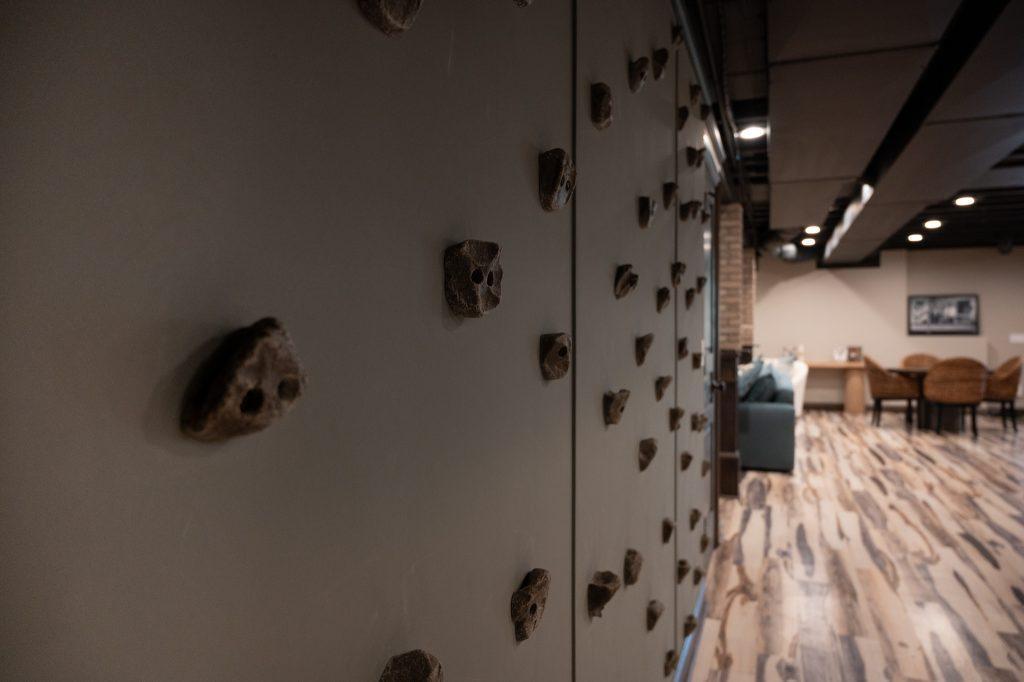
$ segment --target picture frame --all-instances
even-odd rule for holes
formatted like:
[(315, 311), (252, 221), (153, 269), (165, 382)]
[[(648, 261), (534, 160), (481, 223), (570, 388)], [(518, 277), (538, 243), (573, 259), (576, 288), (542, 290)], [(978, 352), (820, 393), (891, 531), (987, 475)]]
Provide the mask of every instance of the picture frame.
[(941, 294), (939, 295), (908, 295), (907, 324), (908, 335), (980, 335), (980, 303), (978, 294)]

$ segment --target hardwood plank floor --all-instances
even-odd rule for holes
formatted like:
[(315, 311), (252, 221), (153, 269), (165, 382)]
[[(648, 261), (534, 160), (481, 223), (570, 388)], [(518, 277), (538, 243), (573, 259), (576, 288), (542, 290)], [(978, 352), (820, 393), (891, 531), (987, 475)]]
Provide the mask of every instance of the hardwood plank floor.
[(998, 419), (979, 418), (980, 438), (905, 430), (901, 414), (885, 413), (881, 428), (841, 413), (809, 412), (798, 421), (796, 469), (792, 475), (748, 472), (742, 482), (740, 499), (725, 501), (721, 510), (721, 545), (713, 555), (707, 594), (707, 615), (690, 679), (703, 680), (1024, 680), (1024, 435), (1003, 430)]

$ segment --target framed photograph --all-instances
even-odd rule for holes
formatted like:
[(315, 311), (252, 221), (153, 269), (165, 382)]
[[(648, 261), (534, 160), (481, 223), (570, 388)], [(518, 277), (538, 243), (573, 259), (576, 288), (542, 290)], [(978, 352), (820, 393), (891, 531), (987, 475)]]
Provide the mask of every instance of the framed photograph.
[(908, 297), (908, 335), (978, 335), (980, 331), (980, 321), (979, 298), (974, 294), (953, 294), (949, 295), (912, 295)]

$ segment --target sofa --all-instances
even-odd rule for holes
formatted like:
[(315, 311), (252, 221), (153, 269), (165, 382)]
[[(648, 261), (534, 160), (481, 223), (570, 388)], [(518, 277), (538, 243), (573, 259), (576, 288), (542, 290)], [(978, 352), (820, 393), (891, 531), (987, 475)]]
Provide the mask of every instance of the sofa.
[(740, 465), (744, 469), (792, 472), (795, 460), (795, 422), (794, 391), (770, 364), (760, 360), (740, 373), (738, 384), (738, 442)]
[(795, 416), (798, 418), (802, 415), (809, 371), (809, 365), (802, 360), (787, 358), (771, 358), (763, 361), (771, 366), (773, 370), (787, 374), (792, 391)]

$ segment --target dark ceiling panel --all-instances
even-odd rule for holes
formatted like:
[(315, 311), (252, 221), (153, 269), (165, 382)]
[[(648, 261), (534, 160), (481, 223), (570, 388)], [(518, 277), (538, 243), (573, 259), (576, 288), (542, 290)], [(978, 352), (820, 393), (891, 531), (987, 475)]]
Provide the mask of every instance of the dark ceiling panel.
[(798, 60), (830, 55), (875, 51), (910, 45), (922, 45), (938, 42), (958, 4), (958, 0), (823, 0), (819, 2), (804, 0), (771, 0), (768, 4), (768, 57), (770, 62)]
[(859, 177), (924, 68), (932, 53), (933, 48), (916, 48), (896, 51), (787, 64), (770, 68), (770, 93), (771, 137), (769, 144), (773, 182)]
[(948, 199), (959, 190), (971, 185), (997, 163), (1024, 142), (1024, 116), (1007, 118), (970, 120), (952, 123), (936, 123), (923, 126), (907, 148), (878, 184), (873, 202), (884, 203), (912, 201), (919, 201), (922, 206)]
[(1014, 0), (1004, 10), (968, 62), (957, 75), (941, 100), (932, 112), (929, 121), (937, 121), (998, 116), (1024, 113), (1024, 0)]
[(797, 182), (775, 183), (771, 185), (771, 227), (776, 230), (781, 229), (800, 228), (813, 224), (822, 224), (834, 199), (849, 193), (856, 178), (851, 177), (846, 179), (817, 180)]
[[(1024, 187), (1024, 166), (1017, 166), (1013, 167), (997, 167), (992, 169), (976, 180), (973, 184), (978, 187), (987, 188), (995, 188)], [(1024, 222), (1024, 216), (1022, 216), (1022, 222)]]

